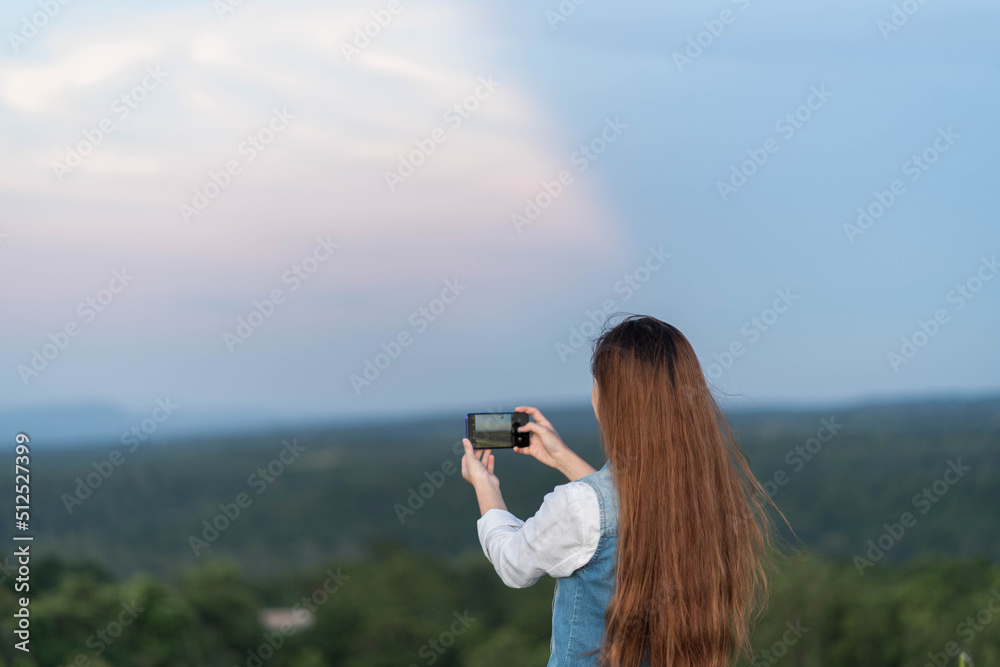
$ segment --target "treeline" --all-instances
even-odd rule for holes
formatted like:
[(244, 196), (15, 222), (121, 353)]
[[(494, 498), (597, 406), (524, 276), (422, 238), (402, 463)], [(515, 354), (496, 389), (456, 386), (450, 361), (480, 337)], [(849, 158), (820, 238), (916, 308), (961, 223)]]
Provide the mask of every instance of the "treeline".
[[(32, 595), (30, 654), (14, 655), (10, 640), (4, 641), (0, 664), (33, 667), (179, 667), (243, 665), (249, 667), (396, 667), (414, 665), (501, 667), (546, 664), (550, 633), (552, 580), (545, 578), (532, 588), (515, 590), (504, 587), (480, 551), (448, 561), (393, 545), (375, 546), (364, 558), (338, 559), (308, 574), (247, 578), (236, 565), (211, 560), (164, 581), (143, 574), (119, 582), (97, 567), (65, 564), (50, 559), (35, 565)], [(881, 565), (860, 576), (854, 565), (799, 557), (781, 565), (767, 611), (753, 632), (754, 664), (823, 667), (957, 665), (957, 651), (968, 651), (980, 667), (1000, 664), (1000, 567), (985, 560), (925, 559), (902, 565)], [(264, 630), (258, 620), (261, 608), (294, 607), (309, 609), (315, 618), (312, 627), (286, 632)], [(11, 638), (15, 603), (10, 580), (0, 586), (0, 633)]]
[[(460, 458), (454, 447), (463, 434), (461, 415), (453, 418), (293, 430), (145, 445), (132, 452), (118, 443), (84, 449), (50, 450), (46, 443), (33, 443), (32, 521), (36, 551), (100, 563), (119, 576), (143, 571), (166, 575), (196, 567), (205, 557), (226, 558), (257, 574), (314, 567), (334, 556), (356, 553), (373, 540), (388, 539), (446, 558), (479, 546), (474, 528), (478, 513), (473, 492), (457, 471)], [(847, 561), (859, 556), (878, 563), (900, 562), (922, 553), (1000, 558), (996, 503), (1000, 495), (1000, 399), (890, 405), (823, 411), (735, 413), (731, 420), (756, 472), (791, 523), (803, 546), (828, 559)], [(534, 513), (546, 492), (566, 480), (530, 458), (499, 451), (496, 464), (508, 506), (523, 519)], [(597, 468), (604, 462), (591, 410), (548, 410), (547, 414), (567, 441)], [(9, 514), (0, 514), (0, 535), (10, 532)], [(905, 531), (885, 534), (898, 523)]]

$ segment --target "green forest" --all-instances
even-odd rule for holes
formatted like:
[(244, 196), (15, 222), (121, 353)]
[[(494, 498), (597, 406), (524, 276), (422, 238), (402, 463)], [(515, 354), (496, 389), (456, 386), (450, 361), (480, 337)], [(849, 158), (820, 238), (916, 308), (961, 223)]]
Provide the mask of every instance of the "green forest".
[[(553, 580), (522, 590), (506, 589), (477, 544), (475, 496), (458, 471), (462, 415), (452, 418), (403, 419), (285, 429), (234, 436), (143, 443), (136, 447), (116, 442), (69, 446), (32, 442), (32, 506), (31, 653), (14, 650), (16, 566), (9, 551), (0, 566), (0, 620), (4, 637), (0, 665), (269, 666), (545, 665), (548, 655)], [(937, 667), (959, 664), (959, 651), (967, 652), (979, 667), (1000, 664), (1000, 538), (996, 518), (1000, 489), (1000, 399), (875, 404), (824, 410), (733, 409), (729, 419), (759, 478), (789, 521), (770, 600), (754, 631), (752, 665)], [(544, 494), (565, 480), (532, 459), (499, 451), (496, 468), (510, 510), (525, 519), (537, 508)], [(585, 409), (545, 410), (566, 442), (598, 468), (603, 462), (593, 413)], [(269, 630), (263, 616), (275, 609), (308, 610), (308, 623)], [(0, 528), (10, 541), (12, 512), (3, 512)]]

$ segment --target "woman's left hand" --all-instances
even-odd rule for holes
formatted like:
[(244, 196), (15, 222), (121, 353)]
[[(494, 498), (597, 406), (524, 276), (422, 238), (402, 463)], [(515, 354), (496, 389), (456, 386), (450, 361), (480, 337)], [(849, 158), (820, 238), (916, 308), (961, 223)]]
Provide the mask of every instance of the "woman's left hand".
[(499, 480), (494, 474), (495, 457), (489, 449), (477, 450), (473, 448), (469, 439), (463, 438), (463, 444), (465, 451), (461, 465), (462, 477), (474, 486), (484, 483), (498, 484)]

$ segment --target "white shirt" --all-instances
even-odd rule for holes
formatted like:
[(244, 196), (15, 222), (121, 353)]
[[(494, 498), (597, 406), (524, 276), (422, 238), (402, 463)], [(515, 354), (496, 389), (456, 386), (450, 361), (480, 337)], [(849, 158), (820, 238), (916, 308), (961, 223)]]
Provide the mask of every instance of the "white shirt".
[(587, 482), (575, 481), (557, 487), (545, 496), (541, 506), (534, 516), (523, 522), (506, 510), (490, 509), (477, 522), (478, 535), (484, 552), (505, 584), (514, 588), (522, 588), (532, 585), (544, 574), (557, 578), (566, 577), (590, 561), (596, 551), (600, 538), (600, 505), (595, 491)]

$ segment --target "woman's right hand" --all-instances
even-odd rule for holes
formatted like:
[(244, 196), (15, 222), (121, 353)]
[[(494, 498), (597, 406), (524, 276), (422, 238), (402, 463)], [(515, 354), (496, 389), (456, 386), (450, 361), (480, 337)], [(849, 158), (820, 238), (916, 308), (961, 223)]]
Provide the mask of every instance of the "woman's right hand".
[(571, 453), (568, 447), (562, 440), (552, 425), (537, 408), (527, 406), (519, 406), (514, 411), (526, 413), (536, 420), (519, 427), (519, 432), (529, 432), (531, 436), (527, 447), (513, 447), (515, 453), (528, 455), (532, 456), (544, 464), (560, 470), (561, 464), (567, 453)]

